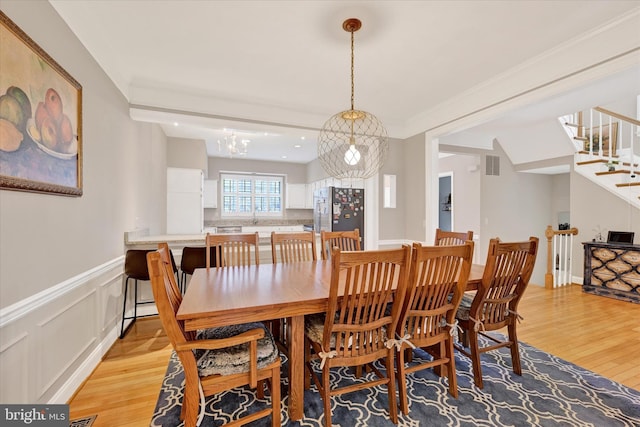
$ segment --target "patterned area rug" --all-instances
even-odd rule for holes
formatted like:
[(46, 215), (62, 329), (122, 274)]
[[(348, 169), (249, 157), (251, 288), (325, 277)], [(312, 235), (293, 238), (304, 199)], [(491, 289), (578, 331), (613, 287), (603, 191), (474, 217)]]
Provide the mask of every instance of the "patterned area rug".
[[(447, 393), (447, 381), (434, 375), (431, 370), (424, 370), (407, 376), (410, 407), (409, 416), (400, 415), (398, 426), (487, 426), (568, 426), (619, 427), (640, 426), (640, 392), (621, 385), (521, 342), (522, 376), (512, 374), (510, 353), (505, 348), (482, 355), (484, 390), (475, 388), (469, 358), (456, 354), (459, 394), (457, 400)], [(356, 392), (332, 398), (333, 424), (345, 427), (395, 426), (388, 417), (387, 388), (380, 387)], [(218, 426), (238, 416), (265, 408), (269, 405), (269, 400), (258, 401), (251, 390), (239, 390), (208, 398), (206, 405), (206, 415), (201, 426)], [(179, 417), (184, 375), (175, 352), (171, 358), (150, 426), (181, 426)], [(286, 403), (286, 364), (282, 369), (282, 426), (322, 426), (323, 416), (322, 401), (314, 386), (305, 393), (305, 418), (299, 422), (291, 422), (288, 417)], [(338, 383), (345, 380), (354, 381), (352, 370), (346, 368), (334, 371), (331, 381)], [(251, 425), (270, 426), (270, 418), (266, 418)], [(414, 357), (429, 359), (430, 355), (418, 350)]]
[(73, 420), (70, 421), (70, 427), (88, 427), (92, 426), (97, 416), (98, 415), (93, 415), (91, 416)]

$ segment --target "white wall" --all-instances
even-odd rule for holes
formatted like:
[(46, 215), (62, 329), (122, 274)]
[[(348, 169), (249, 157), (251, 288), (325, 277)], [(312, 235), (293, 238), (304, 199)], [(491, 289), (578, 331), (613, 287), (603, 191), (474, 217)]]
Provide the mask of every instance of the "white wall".
[(2, 10), (83, 86), (83, 193), (82, 198), (0, 190), (0, 378), (0, 401), (4, 403), (65, 403), (115, 339), (121, 313), (124, 231), (147, 227), (159, 233), (163, 228), (166, 185), (166, 139), (158, 126), (133, 122), (129, 117), (127, 102), (51, 6), (45, 1), (2, 1)]

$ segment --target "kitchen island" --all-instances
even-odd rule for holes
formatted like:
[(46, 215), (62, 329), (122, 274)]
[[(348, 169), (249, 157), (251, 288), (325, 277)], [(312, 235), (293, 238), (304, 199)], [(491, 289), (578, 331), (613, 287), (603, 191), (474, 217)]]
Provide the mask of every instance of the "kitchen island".
[[(198, 234), (178, 234), (150, 235), (148, 228), (127, 232), (126, 231), (124, 236), (125, 250), (132, 249), (157, 249), (158, 243), (167, 242), (172, 251), (177, 264), (180, 265), (182, 250), (185, 246), (205, 246), (205, 238), (207, 232), (214, 234), (217, 232), (223, 231), (223, 227), (206, 227), (204, 233)], [(269, 225), (241, 226), (242, 233), (259, 233), (259, 251), (260, 263), (272, 263), (270, 239), (271, 232), (303, 232), (303, 224), (298, 225)], [(237, 227), (234, 227), (234, 232), (237, 232)]]

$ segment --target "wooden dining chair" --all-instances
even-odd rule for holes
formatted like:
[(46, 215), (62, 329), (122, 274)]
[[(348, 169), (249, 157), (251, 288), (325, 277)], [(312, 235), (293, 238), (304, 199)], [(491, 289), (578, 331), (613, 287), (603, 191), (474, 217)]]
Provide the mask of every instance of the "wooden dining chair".
[(275, 264), (279, 262), (285, 263), (305, 261), (317, 261), (316, 242), (315, 234), (312, 230), (308, 232), (282, 233), (274, 232), (271, 233), (272, 262)]
[(205, 239), (207, 251), (206, 252), (206, 268), (211, 268), (211, 248), (218, 248), (214, 252), (218, 254), (217, 267), (226, 267), (259, 264), (259, 238), (258, 231), (254, 233), (234, 234), (213, 234), (207, 233)]
[[(337, 248), (332, 249), (331, 260), (332, 271), (327, 314), (305, 316), (305, 336), (306, 368), (320, 393), (324, 404), (324, 426), (331, 426), (331, 397), (370, 387), (386, 385), (388, 397), (390, 418), (394, 423), (398, 423), (394, 359), (397, 341), (392, 335), (395, 330), (406, 290), (410, 252), (408, 244), (401, 248), (388, 250), (343, 252)], [(331, 388), (330, 371), (334, 367), (367, 365), (376, 378), (366, 380), (360, 379), (349, 385)], [(315, 371), (310, 358), (310, 347), (320, 359), (321, 380)], [(372, 362), (384, 358), (385, 372), (381, 372)], [(390, 301), (394, 301), (389, 313), (386, 309)]]
[[(456, 318), (463, 331), (460, 342), (455, 346), (461, 353), (471, 358), (475, 385), (483, 389), (483, 384), (480, 357), (482, 353), (504, 347), (510, 348), (514, 374), (521, 375), (521, 367), (517, 335), (517, 324), (521, 318), (517, 311), (520, 300), (529, 283), (536, 259), (539, 239), (531, 236), (528, 241), (516, 242), (502, 242), (496, 238), (490, 241), (483, 277), (475, 295), (465, 294), (457, 311)], [(486, 333), (507, 327), (507, 337), (495, 334), (490, 335)], [(480, 345), (479, 336), (485, 337), (487, 344)]]
[(473, 231), (461, 232), (447, 231), (437, 228), (435, 235), (435, 245), (447, 245), (445, 246), (454, 245), (460, 245), (464, 244), (468, 240), (473, 242)]
[[(272, 260), (273, 264), (282, 263), (290, 263), (317, 260), (316, 239), (315, 234), (312, 230), (308, 232), (302, 232), (284, 233), (272, 232), (271, 235)], [(281, 350), (288, 355), (287, 331), (287, 323), (286, 319), (276, 319), (271, 322), (272, 332)], [(295, 286), (294, 282), (291, 286)]]
[[(450, 395), (458, 397), (453, 341), (456, 330), (455, 315), (468, 281), (473, 255), (473, 242), (469, 241), (462, 245), (448, 246), (423, 246), (418, 243), (413, 243), (409, 278), (405, 298), (396, 331), (396, 337), (402, 339), (402, 345), (398, 347), (397, 362), (400, 408), (404, 414), (408, 414), (408, 403), (406, 381), (406, 375), (426, 368), (446, 367)], [(419, 358), (412, 358), (410, 365), (405, 357), (406, 352), (413, 348), (421, 348), (431, 354), (432, 360), (426, 361)]]
[(352, 231), (337, 231), (331, 232), (325, 231), (321, 231), (321, 254), (322, 260), (328, 260), (332, 251), (333, 247), (337, 247), (344, 251), (361, 251), (361, 245), (359, 229), (356, 229)]
[(199, 393), (200, 386), (205, 396), (240, 387), (249, 386), (257, 389), (257, 394), (261, 399), (264, 395), (264, 381), (269, 382), (271, 393), (271, 403), (269, 407), (233, 421), (234, 425), (243, 424), (269, 416), (272, 418), (272, 427), (280, 426), (280, 360), (279, 353), (270, 332), (260, 323), (248, 323), (239, 325), (208, 329), (196, 332), (185, 331), (183, 322), (177, 320), (176, 315), (182, 299), (182, 295), (173, 276), (170, 264), (166, 255), (166, 249), (162, 246), (156, 251), (150, 252), (147, 256), (148, 267), (155, 299), (162, 324), (174, 350), (180, 359), (185, 374), (185, 385), (180, 418), (184, 421), (185, 427), (193, 427), (198, 423)]

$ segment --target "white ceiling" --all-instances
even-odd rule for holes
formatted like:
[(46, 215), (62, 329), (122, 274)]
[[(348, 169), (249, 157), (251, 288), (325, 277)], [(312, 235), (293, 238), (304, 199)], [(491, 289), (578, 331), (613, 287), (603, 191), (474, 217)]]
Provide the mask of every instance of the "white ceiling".
[[(449, 134), (448, 144), (467, 136), (460, 145), (482, 146), (502, 134), (506, 143), (512, 128), (524, 127), (524, 121), (541, 124), (564, 114), (594, 105), (584, 96), (593, 85), (607, 86), (608, 94), (619, 92), (618, 75), (623, 77), (627, 95), (640, 94), (640, 61), (623, 56), (640, 48), (640, 1), (343, 1), (177, 1), (49, 0), (54, 7), (129, 101), (133, 119), (160, 123), (168, 137), (206, 139), (208, 155), (220, 155), (217, 141), (230, 131), (250, 140), (248, 158), (306, 163), (315, 157), (317, 132), (331, 115), (350, 107), (350, 35), (341, 28), (345, 18), (358, 17), (364, 25), (355, 35), (355, 107), (375, 114), (383, 122), (391, 137), (406, 138), (426, 130), (441, 128)], [(595, 33), (608, 34), (619, 28), (628, 28), (631, 22), (631, 36), (607, 48), (595, 44), (585, 50), (583, 44)], [(553, 91), (556, 84), (570, 76), (574, 82), (571, 90)], [(605, 72), (594, 72), (609, 56), (619, 64)], [(527, 105), (513, 101), (535, 92), (535, 104)], [(459, 118), (473, 115), (478, 123), (453, 126)], [(482, 115), (499, 107), (500, 116)]]

